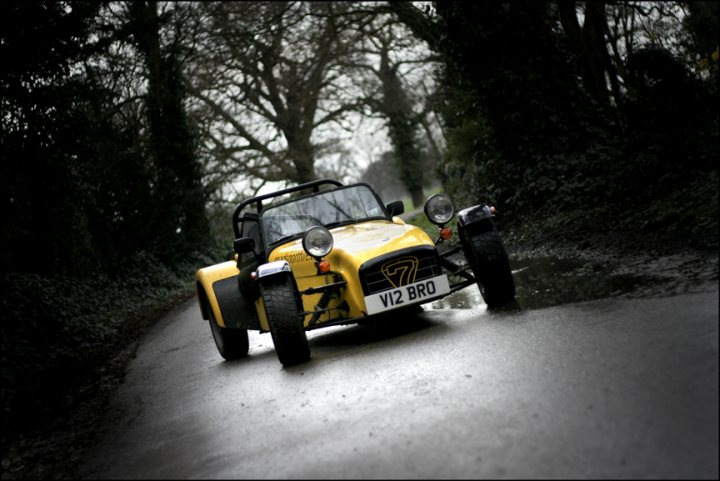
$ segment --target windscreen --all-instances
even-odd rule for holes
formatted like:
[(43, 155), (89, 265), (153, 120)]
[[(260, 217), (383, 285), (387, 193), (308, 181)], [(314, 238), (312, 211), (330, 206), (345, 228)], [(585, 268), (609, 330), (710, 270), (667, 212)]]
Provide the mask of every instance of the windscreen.
[(267, 208), (261, 215), (263, 221), (267, 243), (271, 244), (281, 239), (304, 233), (310, 226), (324, 226), (330, 228), (371, 218), (385, 217), (384, 210), (373, 193), (367, 186), (359, 185), (321, 193), (276, 206)]

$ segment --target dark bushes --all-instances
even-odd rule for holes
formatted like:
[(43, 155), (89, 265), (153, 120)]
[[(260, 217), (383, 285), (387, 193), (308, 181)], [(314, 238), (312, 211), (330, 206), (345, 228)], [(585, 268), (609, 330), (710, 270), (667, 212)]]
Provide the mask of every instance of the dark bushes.
[(91, 276), (77, 277), (55, 274), (3, 273), (0, 306), (3, 312), (2, 333), (2, 406), (3, 446), (7, 444), (17, 433), (52, 424), (76, 405), (85, 390), (100, 388), (97, 383), (101, 370), (110, 360), (142, 335), (158, 316), (194, 294), (194, 273), (197, 266), (214, 263), (213, 259), (197, 254), (172, 270), (149, 254), (139, 251), (113, 278), (99, 272)]

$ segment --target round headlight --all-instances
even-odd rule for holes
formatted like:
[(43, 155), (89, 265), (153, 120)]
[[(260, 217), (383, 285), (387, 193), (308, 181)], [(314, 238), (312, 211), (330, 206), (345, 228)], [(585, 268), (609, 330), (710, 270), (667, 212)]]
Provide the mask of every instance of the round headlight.
[(442, 226), (451, 220), (455, 213), (455, 207), (450, 197), (445, 194), (436, 194), (427, 199), (424, 209), (425, 213), (429, 220), (435, 224)]
[(302, 242), (304, 250), (311, 256), (315, 258), (320, 258), (327, 255), (333, 249), (333, 239), (332, 235), (325, 227), (319, 226), (310, 227), (305, 233)]

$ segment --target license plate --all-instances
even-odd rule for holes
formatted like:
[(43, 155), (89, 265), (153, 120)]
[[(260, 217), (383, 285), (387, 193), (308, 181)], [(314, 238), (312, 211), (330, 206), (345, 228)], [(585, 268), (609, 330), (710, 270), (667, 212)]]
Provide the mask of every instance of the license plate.
[(365, 297), (365, 302), (367, 310), (367, 314), (370, 315), (408, 305), (427, 302), (432, 299), (447, 294), (450, 290), (448, 280), (446, 275), (443, 275), (420, 281), (404, 286), (384, 291), (380, 293), (370, 295)]

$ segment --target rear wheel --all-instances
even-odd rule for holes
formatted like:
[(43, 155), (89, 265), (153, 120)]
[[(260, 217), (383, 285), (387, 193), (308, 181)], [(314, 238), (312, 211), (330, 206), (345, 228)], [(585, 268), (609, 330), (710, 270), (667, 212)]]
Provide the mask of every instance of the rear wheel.
[(500, 307), (515, 300), (515, 287), (507, 253), (497, 232), (493, 230), (488, 232), (474, 235), (465, 241), (465, 250), (482, 296), (489, 308)]
[(270, 331), (279, 361), (286, 367), (307, 361), (310, 357), (310, 351), (295, 293), (291, 280), (285, 276), (281, 278), (270, 280), (260, 286)]
[(225, 360), (232, 360), (247, 356), (249, 349), (249, 344), (248, 333), (246, 329), (239, 329), (223, 328), (218, 325), (214, 314), (211, 308), (209, 309), (209, 322), (211, 329), (212, 335), (219, 353)]

